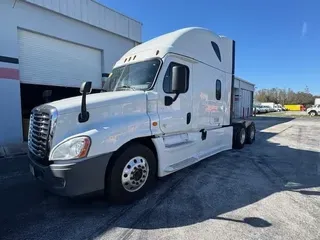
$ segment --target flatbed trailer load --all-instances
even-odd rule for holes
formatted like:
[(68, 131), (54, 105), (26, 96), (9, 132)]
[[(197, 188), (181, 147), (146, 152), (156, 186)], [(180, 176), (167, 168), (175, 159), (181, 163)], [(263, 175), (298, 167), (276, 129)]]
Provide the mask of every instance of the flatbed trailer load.
[(91, 82), (84, 82), (80, 89), (82, 96), (70, 98), (48, 103), (34, 108), (31, 115), (28, 144), (29, 148), (30, 172), (50, 190), (60, 195), (72, 197), (99, 191), (104, 192), (109, 200), (119, 203), (128, 203), (140, 198), (153, 186), (157, 178), (168, 175), (220, 152), (232, 149), (242, 149), (246, 143), (251, 144), (255, 139), (255, 123), (248, 120), (235, 120), (232, 116), (234, 71), (235, 67), (235, 42), (225, 37), (217, 35), (207, 29), (193, 27), (178, 30), (158, 37), (134, 47), (122, 56), (115, 65), (103, 88), (100, 93), (91, 94)]

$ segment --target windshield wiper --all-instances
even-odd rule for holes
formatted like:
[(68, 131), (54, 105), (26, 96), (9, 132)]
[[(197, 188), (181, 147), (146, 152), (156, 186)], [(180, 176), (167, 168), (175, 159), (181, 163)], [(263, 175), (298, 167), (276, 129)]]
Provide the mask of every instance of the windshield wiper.
[(135, 90), (135, 88), (129, 85), (124, 85), (116, 88), (117, 89), (128, 89)]

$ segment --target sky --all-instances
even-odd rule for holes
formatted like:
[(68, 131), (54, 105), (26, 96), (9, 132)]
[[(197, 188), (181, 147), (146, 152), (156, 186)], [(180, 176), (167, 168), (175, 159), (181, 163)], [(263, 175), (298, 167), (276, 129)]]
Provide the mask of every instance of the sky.
[(320, 95), (320, 0), (205, 0), (158, 0), (138, 0), (134, 1), (124, 0), (97, 0), (116, 11), (142, 22), (142, 40), (145, 41), (162, 34), (182, 28), (194, 26), (207, 28), (218, 34), (224, 35), (236, 41), (236, 76), (256, 84), (257, 89), (277, 87), (282, 88), (290, 88), (296, 91), (304, 91), (307, 85), (311, 93)]

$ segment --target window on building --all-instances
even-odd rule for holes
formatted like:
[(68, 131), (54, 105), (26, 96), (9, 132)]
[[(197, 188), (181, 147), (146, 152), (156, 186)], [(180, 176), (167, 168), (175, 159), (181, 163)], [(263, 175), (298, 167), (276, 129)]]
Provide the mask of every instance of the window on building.
[(164, 77), (163, 85), (163, 89), (165, 93), (173, 93), (172, 90), (172, 68), (175, 66), (181, 66), (185, 67), (185, 71), (187, 71), (187, 82), (185, 91), (181, 93), (184, 93), (188, 91), (189, 81), (189, 68), (186, 66), (178, 63), (172, 62), (169, 65)]
[(216, 80), (216, 98), (217, 100), (221, 100), (221, 81), (220, 80)]

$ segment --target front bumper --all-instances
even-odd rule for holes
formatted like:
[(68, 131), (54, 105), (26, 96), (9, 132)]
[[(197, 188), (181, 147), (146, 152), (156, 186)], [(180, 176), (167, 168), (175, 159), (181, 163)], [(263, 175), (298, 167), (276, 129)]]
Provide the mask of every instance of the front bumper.
[(105, 181), (105, 172), (112, 153), (102, 155), (85, 159), (81, 161), (69, 161), (67, 164), (62, 161), (56, 162), (48, 166), (42, 165), (35, 161), (31, 153), (28, 153), (29, 161), (30, 171), (37, 180), (43, 184), (45, 188), (54, 193), (63, 196), (73, 197), (87, 194), (103, 190)]

